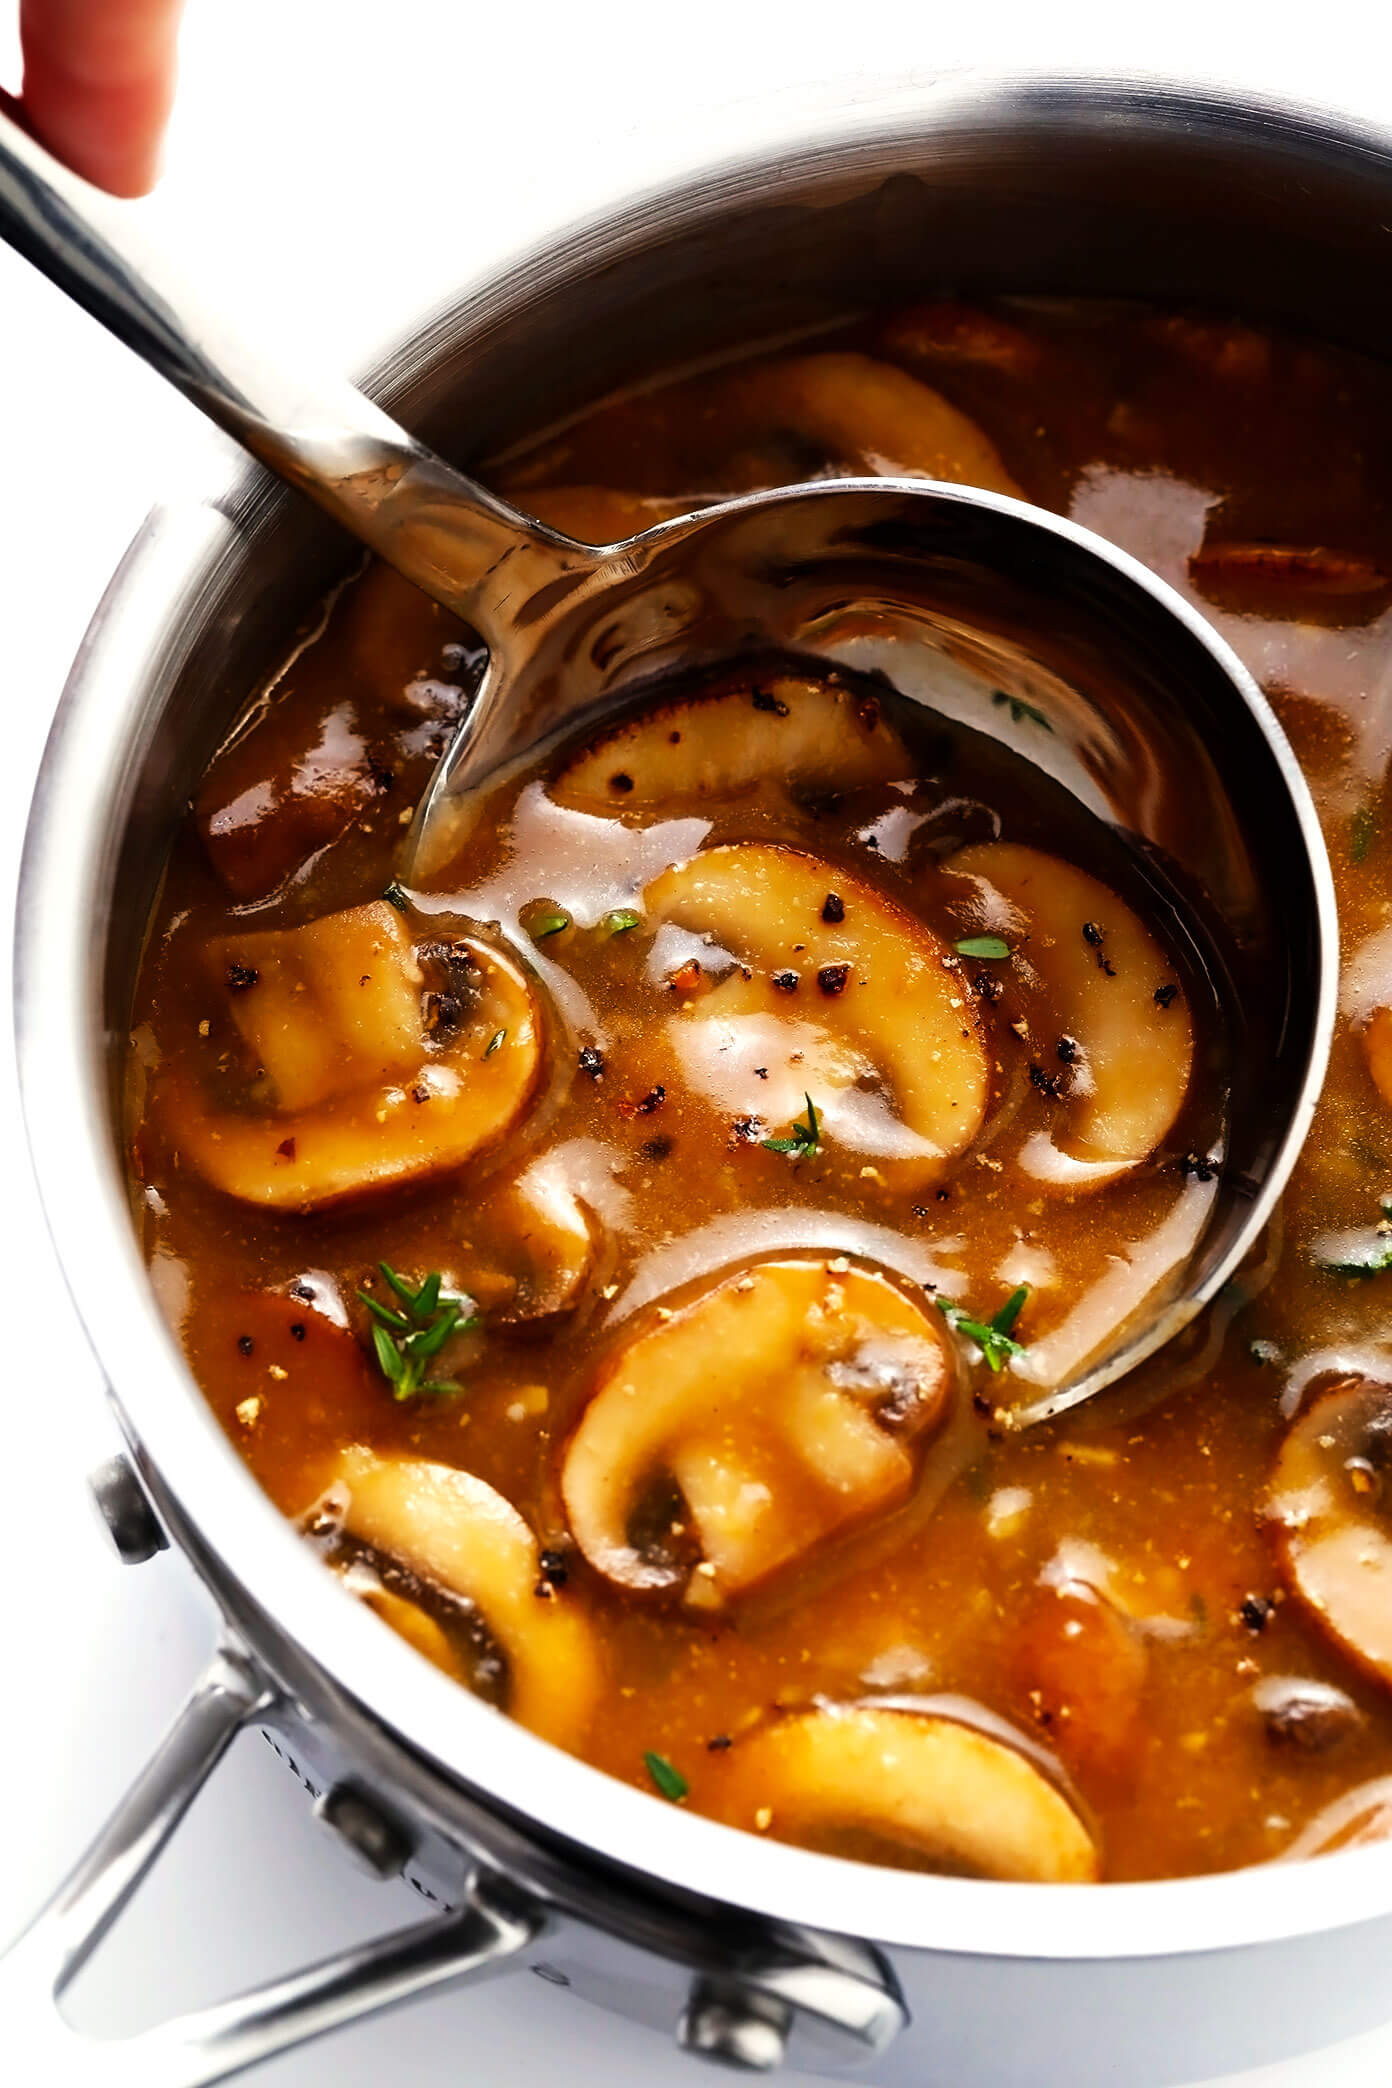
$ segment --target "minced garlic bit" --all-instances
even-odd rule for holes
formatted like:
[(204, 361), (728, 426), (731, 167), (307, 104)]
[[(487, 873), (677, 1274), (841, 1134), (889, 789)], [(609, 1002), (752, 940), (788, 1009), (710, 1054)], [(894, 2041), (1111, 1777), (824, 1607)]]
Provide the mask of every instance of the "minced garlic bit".
[(288, 1376), (288, 1372), (283, 1366), (273, 1363), (268, 1368), (268, 1373), (275, 1381), (285, 1381)]
[(767, 1806), (759, 1807), (754, 1816), (754, 1822), (756, 1829), (760, 1832), (767, 1832), (771, 1826), (773, 1817), (772, 1807)]
[(250, 1428), (255, 1424), (261, 1414), (262, 1402), (259, 1395), (252, 1395), (239, 1402), (235, 1408), (236, 1418), (243, 1427)]
[(210, 1037), (211, 1025), (209, 1018), (204, 1018), (197, 1024), (198, 1035), (203, 1038)]

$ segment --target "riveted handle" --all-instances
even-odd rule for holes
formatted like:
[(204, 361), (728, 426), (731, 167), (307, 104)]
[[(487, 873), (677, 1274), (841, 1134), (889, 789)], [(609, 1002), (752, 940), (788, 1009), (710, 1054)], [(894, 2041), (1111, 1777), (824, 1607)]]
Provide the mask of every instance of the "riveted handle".
[(275, 1696), (245, 1654), (230, 1645), (221, 1649), (196, 1685), (165, 1738), (79, 1863), (42, 1912), (0, 1959), (0, 2016), (10, 2048), (24, 2053), (32, 2080), (63, 2082), (65, 2088), (206, 2088), (323, 2034), (394, 2005), (506, 1966), (542, 1930), (542, 1916), (509, 1893), (477, 1883), (462, 1908), (345, 1951), (263, 1987), (124, 2039), (91, 2039), (72, 2029), (61, 2012), (61, 1998), (138, 1887), (239, 1731), (271, 1710)]

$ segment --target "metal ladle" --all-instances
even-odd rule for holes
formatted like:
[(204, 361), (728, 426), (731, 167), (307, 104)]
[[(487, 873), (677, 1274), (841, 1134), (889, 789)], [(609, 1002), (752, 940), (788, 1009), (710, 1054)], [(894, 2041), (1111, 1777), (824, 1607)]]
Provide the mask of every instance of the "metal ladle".
[(341, 381), (306, 386), (213, 326), (156, 255), (140, 255), (130, 212), (66, 171), (11, 122), (0, 118), (0, 234), (244, 447), (482, 637), (489, 660), (478, 694), (432, 777), (406, 844), (404, 875), (421, 882), (445, 862), (475, 786), (561, 725), (607, 708), (658, 674), (740, 655), (797, 655), (884, 676), (901, 694), (1023, 751), (1125, 839), (1150, 913), (1208, 972), (1222, 1005), (1230, 1050), (1218, 1077), (1230, 1089), (1226, 1144), (1201, 1226), (1177, 1273), (1120, 1317), (1073, 1369), (1018, 1411), (1021, 1424), (1073, 1405), (1130, 1369), (1195, 1316), (1248, 1254), (1271, 1213), (1308, 1128), (1326, 1064), (1335, 1011), (1337, 926), (1329, 864), (1309, 792), (1276, 720), (1250, 676), (1194, 609), (1129, 557), (1066, 521), (995, 493), (914, 480), (832, 480), (756, 493), (671, 520), (615, 546), (583, 546), (517, 512), (413, 439), (360, 391)]

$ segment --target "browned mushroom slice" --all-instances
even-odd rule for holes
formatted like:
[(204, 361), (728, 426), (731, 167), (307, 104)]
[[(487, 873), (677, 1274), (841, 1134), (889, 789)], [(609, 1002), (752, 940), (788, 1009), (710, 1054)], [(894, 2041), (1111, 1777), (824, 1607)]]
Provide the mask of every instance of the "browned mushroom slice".
[(1079, 1883), (1095, 1881), (1099, 1868), (1097, 1844), (1061, 1788), (1024, 1749), (957, 1719), (928, 1711), (867, 1706), (827, 1707), (774, 1720), (732, 1747), (718, 1789), (718, 1810), (730, 1823), (760, 1828), (786, 1840), (843, 1848), (897, 1849), (925, 1866), (958, 1875), (1012, 1881)]
[(1289, 1427), (1278, 1459), (1266, 1508), (1292, 1588), (1323, 1628), (1363, 1669), (1384, 1682), (1392, 1684), (1392, 1537), (1389, 1533), (1389, 1482), (1392, 1478), (1392, 1386), (1361, 1377), (1341, 1382), (1318, 1397)]
[(250, 1202), (287, 1209), (321, 1205), (459, 1166), (502, 1137), (528, 1104), (541, 1072), (540, 1020), (531, 989), (516, 966), (498, 950), (468, 939), (416, 946), (396, 909), (381, 901), (287, 930), (254, 931), (208, 945), (209, 1010), (201, 1086), (173, 1077), (164, 1096), (171, 1129), (179, 1148), (214, 1186)]
[(1174, 1123), (1188, 1091), (1194, 1047), (1192, 1022), (1172, 959), (1127, 905), (1094, 877), (1045, 853), (1013, 843), (988, 843), (959, 850), (944, 866), (947, 876), (967, 880), (974, 889), (960, 916), (971, 935), (998, 935), (1009, 947), (1009, 960), (986, 961), (1021, 1003), (1036, 1081), (1053, 1100), (1048, 1137), (1027, 1164), (1044, 1179), (1072, 1188), (1107, 1179), (1146, 1158)]
[(1365, 556), (1330, 547), (1218, 540), (1208, 541), (1189, 560), (1189, 575), (1197, 591), (1217, 606), (1239, 613), (1328, 624), (1365, 623), (1392, 599), (1392, 576)]
[(942, 299), (916, 304), (891, 316), (880, 336), (886, 351), (910, 361), (991, 369), (1013, 376), (1027, 376), (1036, 369), (1041, 355), (1038, 342), (1022, 328), (982, 308), (952, 300)]
[(918, 477), (972, 485), (1019, 496), (1020, 489), (980, 426), (928, 386), (892, 364), (852, 351), (837, 351), (758, 362), (734, 372), (718, 392), (720, 413), (760, 434), (772, 430), (794, 434), (857, 474)]
[(195, 808), (200, 833), (214, 870), (234, 900), (267, 896), (321, 849), (342, 834), (380, 794), (369, 754), (350, 705), (338, 705), (325, 716), (304, 717), (276, 706), (251, 730), (238, 736), (214, 759), (201, 784)]
[(607, 1360), (565, 1456), (561, 1485), (572, 1532), (589, 1561), (610, 1580), (633, 1589), (667, 1588), (683, 1583), (699, 1550), (688, 1599), (705, 1602), (745, 1590), (849, 1525), (897, 1506), (912, 1486), (919, 1446), (944, 1418), (954, 1374), (943, 1325), (880, 1273), (815, 1258), (765, 1262), (722, 1281), (621, 1344)]
[(693, 802), (738, 800), (764, 789), (848, 788), (905, 777), (912, 767), (900, 735), (885, 721), (878, 702), (831, 682), (789, 673), (772, 672), (626, 720), (569, 761), (550, 789), (556, 801), (580, 810), (644, 814)]
[[(589, 1625), (575, 1607), (556, 1593), (540, 1596), (541, 1566), (537, 1541), (525, 1521), (504, 1497), (473, 1475), (441, 1464), (406, 1458), (383, 1458), (356, 1446), (343, 1451), (326, 1497), (335, 1525), (349, 1540), (403, 1569), (416, 1580), (474, 1608), (506, 1663), (505, 1705), (510, 1714), (532, 1730), (562, 1745), (574, 1744), (590, 1720), (600, 1689), (600, 1663)], [(451, 1673), (462, 1673), (465, 1663), (452, 1652), (442, 1658), (444, 1633), (405, 1617), (373, 1589), (368, 1597), (396, 1629), (408, 1622), (407, 1637)]]
[[(544, 1156), (485, 1201), (476, 1235), (482, 1245), (493, 1284), (498, 1286), (496, 1302), (489, 1307), (489, 1322), (528, 1324), (552, 1319), (578, 1306), (595, 1260), (598, 1225), (552, 1159)], [(464, 1286), (484, 1303), (490, 1295), (489, 1277), (480, 1286), (471, 1272)]]
[(791, 1121), (811, 1093), (828, 1143), (893, 1165), (903, 1175), (932, 1176), (969, 1146), (981, 1128), (989, 1092), (988, 1060), (973, 1008), (946, 949), (926, 926), (868, 886), (810, 855), (777, 845), (743, 843), (709, 849), (656, 877), (643, 894), (648, 919), (699, 934), (735, 963), (667, 1029), (687, 1084), (732, 1110), (749, 1109), (771, 1122)]

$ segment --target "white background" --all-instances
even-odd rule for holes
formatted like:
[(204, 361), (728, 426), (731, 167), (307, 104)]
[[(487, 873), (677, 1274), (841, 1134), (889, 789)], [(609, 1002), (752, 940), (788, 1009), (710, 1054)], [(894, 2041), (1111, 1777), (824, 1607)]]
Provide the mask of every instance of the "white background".
[[(548, 0), (490, 10), (468, 0), (191, 0), (181, 95), (161, 195), (141, 211), (253, 333), (320, 344), (331, 366), (359, 362), (407, 310), (556, 224), (683, 162), (695, 164), (855, 101), (930, 97), (934, 77), (965, 64), (1137, 68), (1231, 78), (1392, 118), (1392, 34), (1382, 0), (1329, 0), (1316, 11), (1220, 0), (1138, 9), (986, 0), (944, 22), (919, 0), (691, 0), (686, 8), (610, 0), (600, 9)], [(87, 1505), (82, 1476), (114, 1447), (114, 1430), (44, 1237), (22, 1147), (6, 1009), (0, 1035), (4, 1354), (0, 1481), (6, 1575), (0, 1586), (0, 1789), (5, 1797), (0, 1937), (14, 1929), (78, 1851), (165, 1724), (209, 1647), (210, 1614), (186, 1567), (167, 1556), (137, 1571), (119, 1568)], [(5, 734), (0, 770), (0, 916), (8, 918), (29, 789), (66, 668), (99, 592), (146, 507), (179, 484), (207, 440), (193, 413), (16, 260), (0, 250), (0, 668)], [(257, 1738), (242, 1741), (82, 1989), (82, 2015), (113, 2029), (215, 1996), (409, 1916), (417, 1902), (359, 1879), (311, 1822), (300, 1790)], [(554, 2081), (659, 2088), (704, 2078), (655, 2039), (525, 1975), (389, 2018), (265, 2069), (266, 2088), (359, 2088), (409, 2077), (413, 2088)], [(1243, 2076), (1243, 2088), (1381, 2088), (1392, 2068), (1391, 2031), (1303, 2061)], [(0, 79), (18, 77), (8, 23), (0, 27)], [(20, 2054), (9, 2051), (7, 2077), (31, 2088)]]

